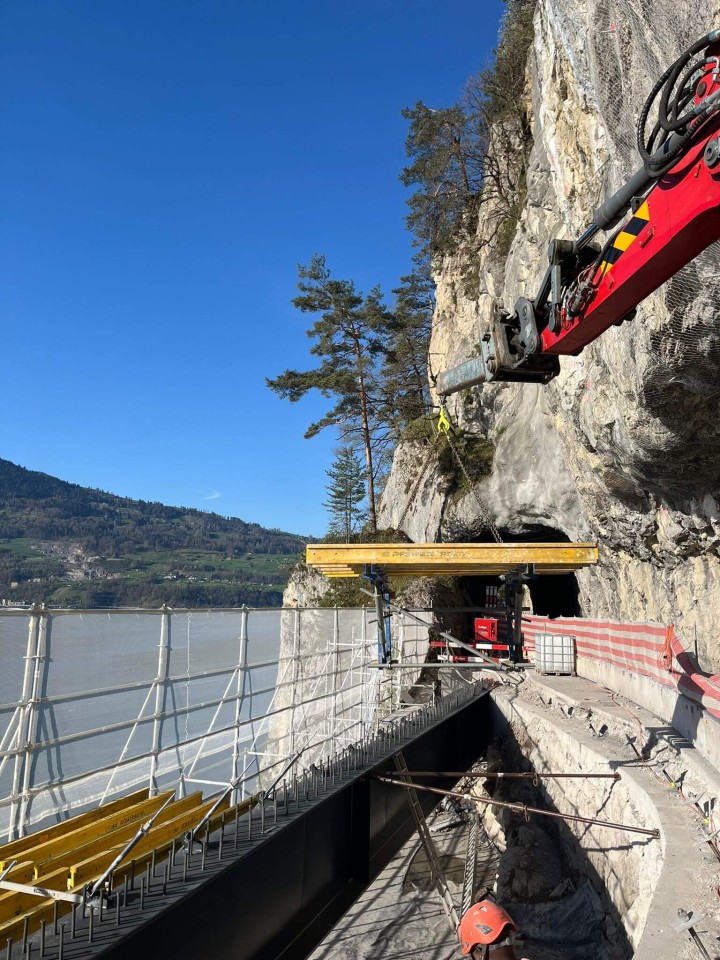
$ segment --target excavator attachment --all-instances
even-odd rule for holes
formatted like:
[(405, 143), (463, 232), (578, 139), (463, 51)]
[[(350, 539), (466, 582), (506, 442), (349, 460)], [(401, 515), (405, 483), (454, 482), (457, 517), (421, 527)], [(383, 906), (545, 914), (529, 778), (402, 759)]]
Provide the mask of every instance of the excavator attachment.
[[(644, 165), (594, 212), (593, 222), (576, 241), (553, 240), (548, 247), (548, 265), (535, 299), (519, 298), (511, 315), (496, 306), (478, 344), (477, 355), (438, 376), (437, 391), (442, 397), (477, 384), (505, 381), (547, 383), (560, 372), (559, 356), (577, 355), (610, 327), (632, 319), (639, 304), (720, 237), (720, 29), (699, 38), (658, 80), (645, 103), (638, 126), (638, 149)], [(657, 122), (648, 126), (649, 116), (658, 97)], [(591, 242), (602, 231), (608, 234), (601, 246)]]
[(510, 316), (496, 303), (493, 308), (490, 327), (483, 335), (479, 344), (478, 355), (442, 373), (437, 379), (436, 388), (439, 396), (446, 396), (475, 385), (493, 382), (528, 382), (546, 384), (560, 372), (559, 357), (534, 353), (540, 343), (532, 301), (521, 298), (516, 305), (516, 312)]

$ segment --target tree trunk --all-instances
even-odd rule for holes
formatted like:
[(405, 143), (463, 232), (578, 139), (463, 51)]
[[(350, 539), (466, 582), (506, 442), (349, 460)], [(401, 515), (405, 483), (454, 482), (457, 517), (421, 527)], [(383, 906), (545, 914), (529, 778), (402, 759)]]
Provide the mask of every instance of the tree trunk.
[(356, 339), (355, 347), (358, 375), (358, 384), (361, 413), (361, 423), (367, 475), (366, 480), (368, 503), (368, 521), (372, 532), (377, 534), (377, 527), (375, 498), (372, 454), (366, 391), (362, 365), (362, 358), (360, 344)]

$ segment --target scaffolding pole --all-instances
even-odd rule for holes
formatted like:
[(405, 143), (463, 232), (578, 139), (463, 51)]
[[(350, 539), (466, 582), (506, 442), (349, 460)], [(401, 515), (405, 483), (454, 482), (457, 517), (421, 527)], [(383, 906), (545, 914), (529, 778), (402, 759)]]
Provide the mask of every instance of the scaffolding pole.
[(160, 750), (166, 683), (168, 675), (170, 635), (170, 610), (165, 604), (162, 609), (160, 641), (159, 646), (157, 675), (155, 682), (155, 707), (153, 717), (153, 733), (149, 785), (149, 795), (153, 796), (158, 792), (157, 779), (158, 759)]
[(240, 778), (239, 773), (239, 748), (242, 702), (245, 695), (245, 682), (247, 671), (248, 645), (248, 635), (247, 626), (248, 614), (247, 607), (243, 605), (241, 615), (235, 708), (232, 765), (230, 781), (235, 784), (233, 792), (232, 805), (235, 806), (239, 802), (237, 784)]

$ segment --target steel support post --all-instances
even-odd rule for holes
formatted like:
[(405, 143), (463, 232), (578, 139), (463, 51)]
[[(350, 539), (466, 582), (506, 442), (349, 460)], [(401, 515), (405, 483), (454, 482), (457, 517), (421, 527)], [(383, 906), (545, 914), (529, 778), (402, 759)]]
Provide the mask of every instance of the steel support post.
[(361, 631), (361, 649), (360, 672), (361, 681), (360, 690), (360, 713), (363, 738), (369, 734), (370, 727), (370, 723), (367, 715), (368, 711), (365, 703), (365, 690), (367, 689), (368, 675), (367, 640), (367, 610), (364, 606), (362, 610)]
[(32, 687), (32, 673), (35, 655), (37, 651), (38, 617), (36, 612), (38, 608), (34, 607), (28, 622), (28, 638), (25, 659), (23, 681), (20, 699), (17, 708), (19, 712), (16, 729), (13, 740), (16, 749), (11, 794), (12, 802), (9, 819), (8, 836), (8, 842), (16, 838), (15, 830), (16, 820), (18, 816), (20, 800), (19, 796), (24, 755), (21, 751), (23, 742), (26, 738), (27, 722), (27, 708)]
[(157, 675), (155, 681), (155, 702), (153, 726), (153, 733), (149, 787), (149, 792), (152, 797), (158, 792), (157, 781), (158, 758), (160, 749), (162, 732), (162, 716), (164, 705), (169, 659), (171, 620), (171, 611), (165, 604), (162, 609), (161, 624), (161, 631), (159, 647)]
[[(237, 783), (239, 777), (239, 751), (241, 716), (242, 704), (245, 692), (245, 683), (247, 671), (248, 645), (248, 609), (244, 604), (241, 611), (238, 666), (237, 671), (236, 699), (235, 710), (232, 766), (230, 782)], [(234, 806), (239, 802), (237, 785), (233, 790), (232, 803)]]
[(523, 584), (531, 575), (528, 568), (519, 567), (501, 577), (505, 584), (505, 598), (506, 632), (508, 648), (508, 657), (514, 664), (522, 659), (522, 619), (523, 597)]
[(33, 672), (33, 680), (30, 700), (27, 706), (27, 722), (22, 792), (20, 808), (20, 819), (18, 831), (19, 836), (24, 836), (30, 798), (29, 794), (32, 786), (33, 752), (33, 746), (37, 739), (37, 731), (38, 717), (37, 704), (42, 693), (43, 665), (46, 660), (46, 650), (49, 621), (49, 612), (43, 603), (39, 615), (37, 647)]
[(337, 707), (339, 659), (339, 609), (334, 607), (333, 634), (333, 651), (331, 659), (331, 689), (332, 703), (329, 735), (334, 744), (337, 736), (337, 716), (338, 712)]
[(376, 615), (377, 634), (378, 664), (385, 663), (385, 649), (384, 612), (382, 592), (376, 580), (373, 584)]
[(38, 668), (40, 623), (41, 619), (41, 609), (39, 605), (35, 605), (32, 610), (28, 626), (28, 640), (25, 659), (22, 691), (19, 705), (20, 711), (15, 741), (16, 751), (11, 792), (12, 802), (9, 820), (8, 841), (14, 840), (18, 835), (17, 829), (22, 801), (20, 794), (24, 764), (30, 762), (28, 736), (32, 710), (31, 702), (34, 676)]
[(19, 702), (15, 708), (5, 731), (0, 741), (0, 753), (9, 752), (0, 758), (0, 776), (12, 754), (11, 752), (16, 748), (13, 745), (17, 746), (17, 740), (20, 717), (22, 710)]
[(291, 700), (290, 723), (288, 755), (292, 755), (296, 752), (295, 723), (295, 718), (299, 664), (300, 637), (301, 627), (301, 612), (299, 608), (295, 611), (295, 621), (293, 635), (292, 671), (291, 680)]
[(514, 599), (513, 628), (513, 647), (511, 651), (511, 661), (515, 663), (522, 661), (522, 618), (523, 596), (523, 589), (524, 577), (518, 572), (515, 588)]

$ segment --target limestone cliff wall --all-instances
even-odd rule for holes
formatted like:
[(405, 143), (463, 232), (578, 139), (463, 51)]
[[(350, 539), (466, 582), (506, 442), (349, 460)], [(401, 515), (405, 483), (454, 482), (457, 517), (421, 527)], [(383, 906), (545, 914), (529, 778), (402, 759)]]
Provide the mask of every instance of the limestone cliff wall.
[[(579, 575), (582, 610), (587, 615), (675, 622), (689, 643), (696, 636), (704, 665), (720, 669), (720, 456), (720, 334), (717, 322), (720, 269), (719, 251), (713, 247), (644, 303), (634, 321), (610, 330), (579, 357), (562, 359), (562, 375), (546, 387), (495, 384), (453, 396), (450, 407), (461, 427), (490, 436), (497, 445), (493, 473), (477, 487), (499, 528), (516, 533), (548, 527), (575, 539), (597, 539), (603, 559), (599, 568)], [(481, 212), (478, 233), (484, 243), (477, 258), (477, 285), (467, 283), (462, 254), (437, 266), (437, 307), (430, 353), (436, 373), (470, 356), (489, 317), (494, 297), (510, 309), (519, 295), (533, 296), (543, 271), (547, 242), (554, 237), (576, 237), (590, 221), (594, 206), (617, 189), (639, 164), (634, 145), (634, 124), (653, 82), (693, 40), (720, 22), (720, 0), (657, 0), (651, 5), (638, 0), (539, 0), (535, 16), (535, 37), (527, 67), (527, 107), (533, 130), (527, 200), (508, 255), (500, 256), (494, 240), (492, 211)], [(380, 521), (383, 526), (397, 526), (405, 510), (404, 530), (415, 542), (483, 537), (473, 494), (453, 495), (434, 467), (427, 471), (414, 500), (406, 510), (425, 451), (412, 444), (400, 445), (383, 499)]]

